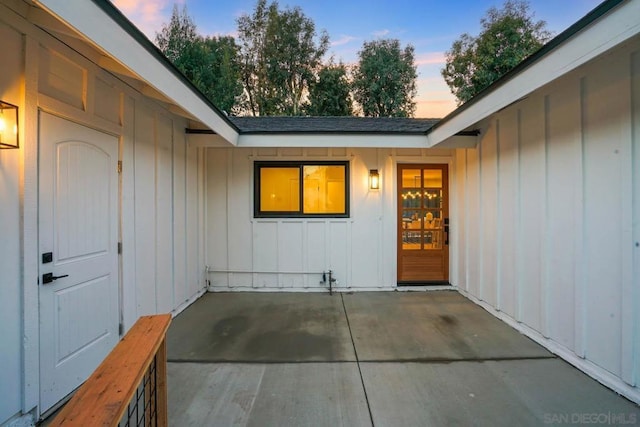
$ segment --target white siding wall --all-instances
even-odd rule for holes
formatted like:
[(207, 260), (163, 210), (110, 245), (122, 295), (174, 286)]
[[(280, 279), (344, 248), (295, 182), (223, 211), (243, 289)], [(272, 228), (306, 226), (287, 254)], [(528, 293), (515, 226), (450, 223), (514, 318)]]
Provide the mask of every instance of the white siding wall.
[(478, 149), (458, 150), (456, 175), (460, 220), (455, 226), (462, 229), (457, 247), (458, 270), (454, 275), (461, 290), (501, 316), (519, 322), (538, 339), (636, 400), (640, 398), (637, 387), (640, 380), (640, 273), (640, 172), (640, 51), (638, 39), (586, 65), (485, 121)]
[(28, 9), (26, 3), (17, 2), (15, 12), (0, 3), (0, 49), (4, 54), (0, 68), (0, 99), (20, 106), (20, 150), (0, 150), (0, 397), (0, 424), (34, 408), (38, 403), (38, 301), (37, 194), (38, 109), (121, 138), (120, 155), (124, 165), (121, 188), (121, 236), (124, 248), (121, 260), (121, 280), (123, 319), (127, 330), (140, 315), (163, 312), (178, 312), (204, 292), (204, 154), (202, 149), (187, 147), (184, 130), (188, 125), (185, 119), (169, 113), (161, 104), (148, 99), (131, 88), (136, 84), (126, 83), (95, 66), (101, 55), (72, 39), (69, 44), (82, 51), (82, 56), (22, 19)]
[[(116, 78), (99, 69), (95, 65), (52, 41), (51, 45), (44, 43), (40, 50), (38, 89), (40, 108), (87, 126), (121, 136), (122, 179), (121, 234), (123, 245), (121, 290), (125, 329), (129, 329), (139, 316), (158, 313), (176, 312), (195, 299), (204, 290), (203, 209), (203, 158), (202, 149), (187, 147), (184, 131), (188, 124), (186, 119), (173, 115), (159, 105), (129, 88)], [(68, 75), (84, 76), (82, 78), (64, 79)]]
[[(396, 188), (395, 171), (398, 163), (453, 163), (451, 150), (391, 149), (299, 148), (263, 149), (232, 149), (212, 148), (207, 150), (207, 264), (211, 271), (209, 278), (213, 289), (256, 290), (326, 290), (326, 285), (320, 285), (323, 271), (333, 270), (337, 281), (336, 288), (389, 289), (396, 287)], [(253, 164), (254, 160), (346, 160), (350, 162), (350, 218), (277, 219), (253, 218)], [(369, 169), (380, 169), (382, 184), (381, 190), (370, 191), (368, 187)]]
[[(130, 121), (131, 129), (124, 128), (129, 133), (124, 141), (124, 152), (123, 191), (125, 199), (123, 209), (123, 287), (129, 296), (125, 300), (125, 324), (127, 328), (141, 315), (179, 311), (185, 304), (194, 300), (204, 289), (204, 259), (202, 228), (202, 158), (201, 149), (187, 147), (184, 134), (185, 121), (142, 101), (128, 98), (126, 104), (125, 115)], [(126, 254), (136, 254), (130, 258)]]
[[(0, 341), (0, 424), (21, 410), (21, 394), (14, 391), (22, 389), (21, 362), (22, 358), (21, 343), (21, 303), (22, 299), (21, 248), (21, 196), (20, 173), (22, 150), (0, 150)], [(0, 75), (0, 99), (19, 106), (23, 100), (23, 95), (16, 81), (23, 73), (23, 41), (19, 33), (0, 23), (0, 52), (15, 52), (19, 54), (3, 58)]]

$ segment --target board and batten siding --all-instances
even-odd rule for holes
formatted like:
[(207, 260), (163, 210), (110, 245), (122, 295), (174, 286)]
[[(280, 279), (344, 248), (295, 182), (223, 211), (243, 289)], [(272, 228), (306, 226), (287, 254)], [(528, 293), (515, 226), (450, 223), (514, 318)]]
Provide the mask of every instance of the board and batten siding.
[[(21, 410), (21, 394), (15, 391), (22, 389), (22, 377), (21, 373), (22, 359), (21, 345), (22, 341), (22, 314), (21, 310), (22, 300), (22, 277), (21, 264), (22, 252), (21, 203), (22, 197), (21, 192), (20, 173), (23, 154), (22, 149), (0, 150), (0, 340), (0, 397), (0, 424)], [(0, 52), (16, 52), (16, 54), (3, 57), (0, 75), (0, 99), (19, 106), (23, 99), (20, 86), (14, 81), (24, 74), (23, 42), (21, 34), (0, 22)], [(23, 124), (24, 115), (20, 115), (19, 120)]]
[(521, 326), (548, 347), (633, 399), (639, 401), (640, 355), (640, 44), (635, 40), (585, 65), (484, 121), (477, 148), (456, 150), (456, 178), (460, 234), (455, 250), (459, 259), (455, 285), (463, 292), (504, 319)]
[[(212, 290), (295, 290), (326, 291), (329, 283), (322, 283), (322, 273), (332, 270), (336, 281), (334, 289), (392, 289), (396, 287), (397, 236), (396, 165), (400, 163), (453, 163), (452, 150), (399, 149), (303, 148), (209, 148), (206, 155), (207, 171), (207, 262)], [(253, 218), (253, 163), (257, 160), (350, 161), (350, 218)], [(380, 190), (370, 190), (368, 181), (369, 169), (379, 169), (382, 186)]]
[(184, 129), (189, 126), (187, 120), (171, 113), (157, 103), (128, 88), (119, 79), (52, 41), (52, 45), (42, 45), (40, 51), (38, 88), (40, 108), (92, 128), (117, 135), (121, 141), (122, 176), (121, 191), (121, 238), (123, 246), (121, 292), (121, 300), (125, 330), (132, 326), (139, 316), (180, 311), (204, 291), (203, 202), (203, 152), (201, 148), (187, 147)]
[(79, 43), (72, 43), (73, 49), (28, 22), (25, 18), (29, 5), (14, 2), (15, 11), (0, 2), (0, 50), (4, 53), (0, 75), (0, 98), (20, 107), (20, 150), (0, 150), (0, 332), (2, 338), (0, 360), (0, 424), (16, 419), (34, 409), (39, 402), (38, 354), (39, 350), (38, 275), (38, 113), (43, 111), (96, 130), (117, 136), (120, 140), (120, 157), (122, 161), (120, 227), (123, 250), (120, 266), (121, 305), (125, 331), (142, 315), (166, 312), (177, 313), (204, 292), (204, 149), (187, 146), (184, 130), (188, 125), (187, 120), (169, 112), (163, 105), (141, 94), (130, 81), (126, 82), (97, 66), (102, 55)]

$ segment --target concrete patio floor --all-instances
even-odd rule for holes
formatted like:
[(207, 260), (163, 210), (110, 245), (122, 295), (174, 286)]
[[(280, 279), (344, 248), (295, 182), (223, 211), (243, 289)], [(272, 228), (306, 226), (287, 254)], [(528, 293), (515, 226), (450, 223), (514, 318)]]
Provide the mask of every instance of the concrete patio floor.
[(168, 351), (169, 421), (172, 426), (343, 426), (563, 425), (583, 423), (612, 425), (640, 423), (640, 408), (580, 372), (457, 293), (458, 292), (387, 292), (342, 294), (290, 293), (208, 293), (174, 319), (167, 338)]

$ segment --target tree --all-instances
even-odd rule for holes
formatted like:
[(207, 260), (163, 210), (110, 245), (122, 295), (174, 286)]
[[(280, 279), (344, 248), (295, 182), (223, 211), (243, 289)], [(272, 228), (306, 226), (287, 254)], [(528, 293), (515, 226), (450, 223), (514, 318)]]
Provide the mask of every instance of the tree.
[(156, 33), (156, 43), (159, 48), (188, 79), (210, 100), (220, 109), (231, 114), (238, 113), (243, 103), (243, 91), (240, 79), (240, 70), (238, 60), (239, 48), (232, 37), (209, 37), (205, 38), (197, 34), (196, 25), (188, 14), (185, 5), (181, 12), (175, 4), (169, 24), (164, 25), (159, 33)]
[(196, 30), (196, 25), (187, 12), (186, 4), (183, 7), (181, 12), (178, 8), (178, 4), (174, 4), (171, 17), (168, 24), (163, 24), (160, 32), (156, 32), (155, 39), (155, 43), (168, 59), (175, 63), (183, 54), (185, 50), (190, 48), (193, 43), (198, 37)]
[(194, 82), (213, 103), (220, 109), (233, 115), (239, 114), (244, 107), (245, 102), (241, 80), (239, 60), (239, 47), (235, 42), (234, 38), (229, 36), (208, 37), (201, 40), (198, 44), (202, 47), (204, 60), (198, 74), (194, 78)]
[(307, 114), (314, 116), (349, 116), (353, 115), (353, 107), (350, 94), (351, 86), (347, 76), (347, 72), (346, 68), (343, 64), (335, 65), (331, 63), (320, 69), (316, 80), (310, 84), (309, 95), (309, 104), (306, 110)]
[(360, 105), (365, 116), (380, 117), (412, 117), (416, 107), (414, 100), (416, 93), (416, 83), (417, 73), (414, 58), (414, 47), (408, 44), (403, 50), (398, 39), (382, 39), (364, 43), (362, 50), (358, 53), (359, 61), (354, 78), (354, 98)]
[(528, 1), (522, 0), (507, 0), (500, 11), (493, 6), (481, 20), (481, 32), (476, 38), (464, 32), (453, 44), (450, 50), (446, 52), (446, 64), (441, 73), (451, 90), (458, 100), (458, 104), (464, 103), (497, 80), (527, 57), (543, 46), (551, 38), (551, 33), (547, 31), (545, 21), (534, 21), (533, 13), (530, 13)]
[(276, 1), (268, 5), (266, 0), (258, 0), (252, 15), (243, 15), (237, 20), (240, 45), (243, 84), (248, 96), (249, 109), (253, 115), (302, 115), (302, 101), (329, 45), (328, 35), (324, 31), (318, 36), (313, 21), (305, 16), (299, 7), (280, 10)]

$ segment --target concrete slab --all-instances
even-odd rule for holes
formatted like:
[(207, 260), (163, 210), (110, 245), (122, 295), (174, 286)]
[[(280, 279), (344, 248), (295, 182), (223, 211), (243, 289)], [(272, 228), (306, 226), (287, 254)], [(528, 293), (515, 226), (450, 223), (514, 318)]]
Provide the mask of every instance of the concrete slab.
[(344, 301), (359, 361), (424, 361), (535, 358), (554, 357), (548, 351), (456, 292), (369, 292), (343, 295)]
[(298, 293), (207, 293), (173, 320), (167, 339), (169, 361), (233, 362), (298, 362), (321, 361), (355, 361), (355, 355), (340, 295)]
[(371, 426), (370, 418), (357, 364), (351, 363), (257, 364), (228, 364), (169, 363), (168, 370), (169, 405), (169, 425), (184, 426)]
[(548, 424), (588, 424), (613, 425), (634, 424), (640, 420), (640, 407), (617, 395), (559, 359), (437, 363), (361, 363), (361, 368), (375, 426), (436, 426), (455, 425), (536, 426)]

